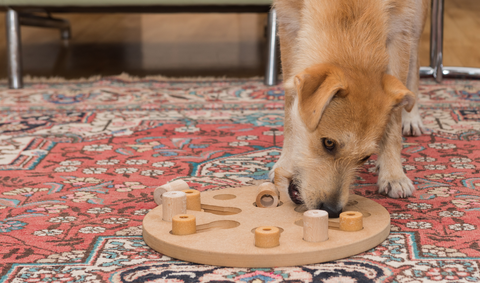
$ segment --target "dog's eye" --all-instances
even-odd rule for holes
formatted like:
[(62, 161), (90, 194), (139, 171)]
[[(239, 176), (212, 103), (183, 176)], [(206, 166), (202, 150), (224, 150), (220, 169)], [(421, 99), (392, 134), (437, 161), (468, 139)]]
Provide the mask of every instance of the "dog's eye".
[(323, 141), (323, 146), (329, 151), (330, 151), (334, 150), (335, 146), (335, 142), (333, 140), (326, 138), (324, 138)]
[(361, 163), (363, 163), (367, 161), (371, 156), (370, 154), (369, 156), (367, 156), (361, 159), (360, 162)]

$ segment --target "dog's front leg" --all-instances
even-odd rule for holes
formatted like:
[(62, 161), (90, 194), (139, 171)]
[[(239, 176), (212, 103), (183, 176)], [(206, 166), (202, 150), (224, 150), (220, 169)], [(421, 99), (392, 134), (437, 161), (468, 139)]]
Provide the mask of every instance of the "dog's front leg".
[(293, 177), (293, 166), (294, 160), (293, 156), (294, 152), (293, 128), (291, 118), (291, 114), (295, 92), (292, 87), (285, 87), (285, 106), (284, 129), (284, 139), (281, 156), (277, 162), (269, 173), (269, 177), (271, 181), (275, 183), (276, 188), (280, 191), (284, 192), (288, 192), (288, 188)]
[(289, 185), (292, 180), (293, 176), (293, 163), (294, 161), (292, 155), (293, 151), (293, 147), (291, 145), (291, 129), (286, 119), (284, 130), (284, 137), (285, 137), (281, 155), (279, 159), (272, 169), (269, 173), (269, 178), (275, 185), (278, 190), (284, 192), (288, 192)]
[[(420, 66), (418, 57), (420, 40), (427, 16), (429, 1), (427, 0), (413, 2), (415, 7), (414, 14), (412, 17), (412, 29), (410, 44), (408, 75), (406, 82), (406, 87), (416, 94), (418, 100), (419, 84), (420, 75), (419, 77)], [(419, 136), (426, 132), (426, 129), (423, 124), (418, 107), (418, 103), (416, 103), (410, 112), (403, 110), (402, 114), (403, 134), (407, 136), (411, 135), (414, 136)]]
[(412, 195), (415, 190), (412, 181), (408, 178), (404, 172), (401, 160), (402, 140), (402, 134), (401, 109), (396, 109), (392, 114), (386, 130), (380, 144), (380, 148), (377, 162), (377, 166), (379, 170), (378, 183), (380, 193), (384, 193), (393, 198), (404, 198)]
[[(403, 135), (408, 136), (419, 136), (426, 132), (426, 128), (423, 124), (418, 107), (418, 103), (417, 102), (409, 113), (405, 110), (402, 111), (402, 123)], [(418, 102), (419, 85), (419, 81), (420, 77), (419, 74), (420, 68), (417, 56), (418, 54), (418, 48), (416, 44), (412, 44), (412, 48), (408, 75), (406, 83), (406, 87), (412, 91), (416, 96)]]

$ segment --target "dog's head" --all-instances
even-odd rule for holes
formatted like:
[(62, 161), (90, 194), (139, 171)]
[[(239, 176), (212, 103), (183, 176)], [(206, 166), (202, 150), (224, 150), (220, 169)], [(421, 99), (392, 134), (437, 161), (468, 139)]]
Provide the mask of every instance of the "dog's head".
[[(320, 64), (307, 69), (293, 78), (296, 95), (291, 111), (291, 118), (294, 159), (293, 163), (294, 171), (293, 181), (290, 187), (290, 196), (294, 202), (302, 202), (310, 209), (322, 209), (329, 212), (330, 217), (337, 217), (348, 201), (349, 188), (359, 167), (373, 154), (378, 152), (381, 139), (385, 133), (387, 124), (390, 119), (398, 119), (399, 115), (392, 115), (393, 112), (403, 108), (410, 112), (415, 102), (415, 96), (395, 77), (385, 74), (373, 74), (343, 69), (330, 64)], [(401, 128), (388, 130), (401, 131)]]

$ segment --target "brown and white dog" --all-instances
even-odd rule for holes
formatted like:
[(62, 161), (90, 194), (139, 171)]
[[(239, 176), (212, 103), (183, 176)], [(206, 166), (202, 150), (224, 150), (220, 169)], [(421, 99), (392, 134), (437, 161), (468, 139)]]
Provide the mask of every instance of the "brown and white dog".
[(402, 134), (413, 135), (421, 135), (424, 130), (416, 103), (419, 80), (418, 47), (426, 16), (428, 0), (274, 0), (274, 7), (277, 11), (285, 92), (285, 110), (284, 143), (281, 156), (270, 173), (270, 177), (279, 190), (288, 190), (293, 202), (304, 203), (308, 209), (322, 209), (327, 211), (331, 217), (337, 217), (348, 201), (349, 189), (360, 166), (373, 154), (378, 154), (377, 163), (379, 192), (394, 198), (410, 197), (415, 189), (411, 181), (404, 173), (401, 161)]

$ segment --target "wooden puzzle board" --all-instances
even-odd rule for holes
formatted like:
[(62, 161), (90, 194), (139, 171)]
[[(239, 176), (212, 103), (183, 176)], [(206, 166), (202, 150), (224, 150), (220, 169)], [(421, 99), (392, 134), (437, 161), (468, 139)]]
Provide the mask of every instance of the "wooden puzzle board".
[[(303, 265), (324, 262), (348, 257), (368, 250), (378, 245), (386, 239), (390, 231), (390, 215), (384, 207), (373, 201), (357, 195), (351, 195), (347, 206), (343, 211), (360, 211), (363, 215), (363, 229), (355, 232), (349, 232), (341, 231), (338, 227), (338, 219), (329, 219), (329, 238), (326, 242), (312, 243), (303, 240), (303, 223), (302, 219), (304, 210), (292, 202), (286, 194), (280, 193), (281, 205), (275, 208), (259, 208), (254, 205), (257, 194), (257, 186), (250, 186), (202, 192), (201, 197), (203, 211), (187, 211), (187, 213), (195, 215), (197, 223), (197, 234), (179, 236), (171, 234), (172, 224), (162, 220), (162, 209), (161, 205), (150, 211), (143, 220), (143, 236), (146, 243), (152, 248), (161, 253), (174, 258), (197, 263), (213, 265), (237, 267), (270, 267)], [(280, 246), (272, 248), (259, 248), (254, 245), (254, 229), (260, 226), (276, 226), (281, 228)]]

